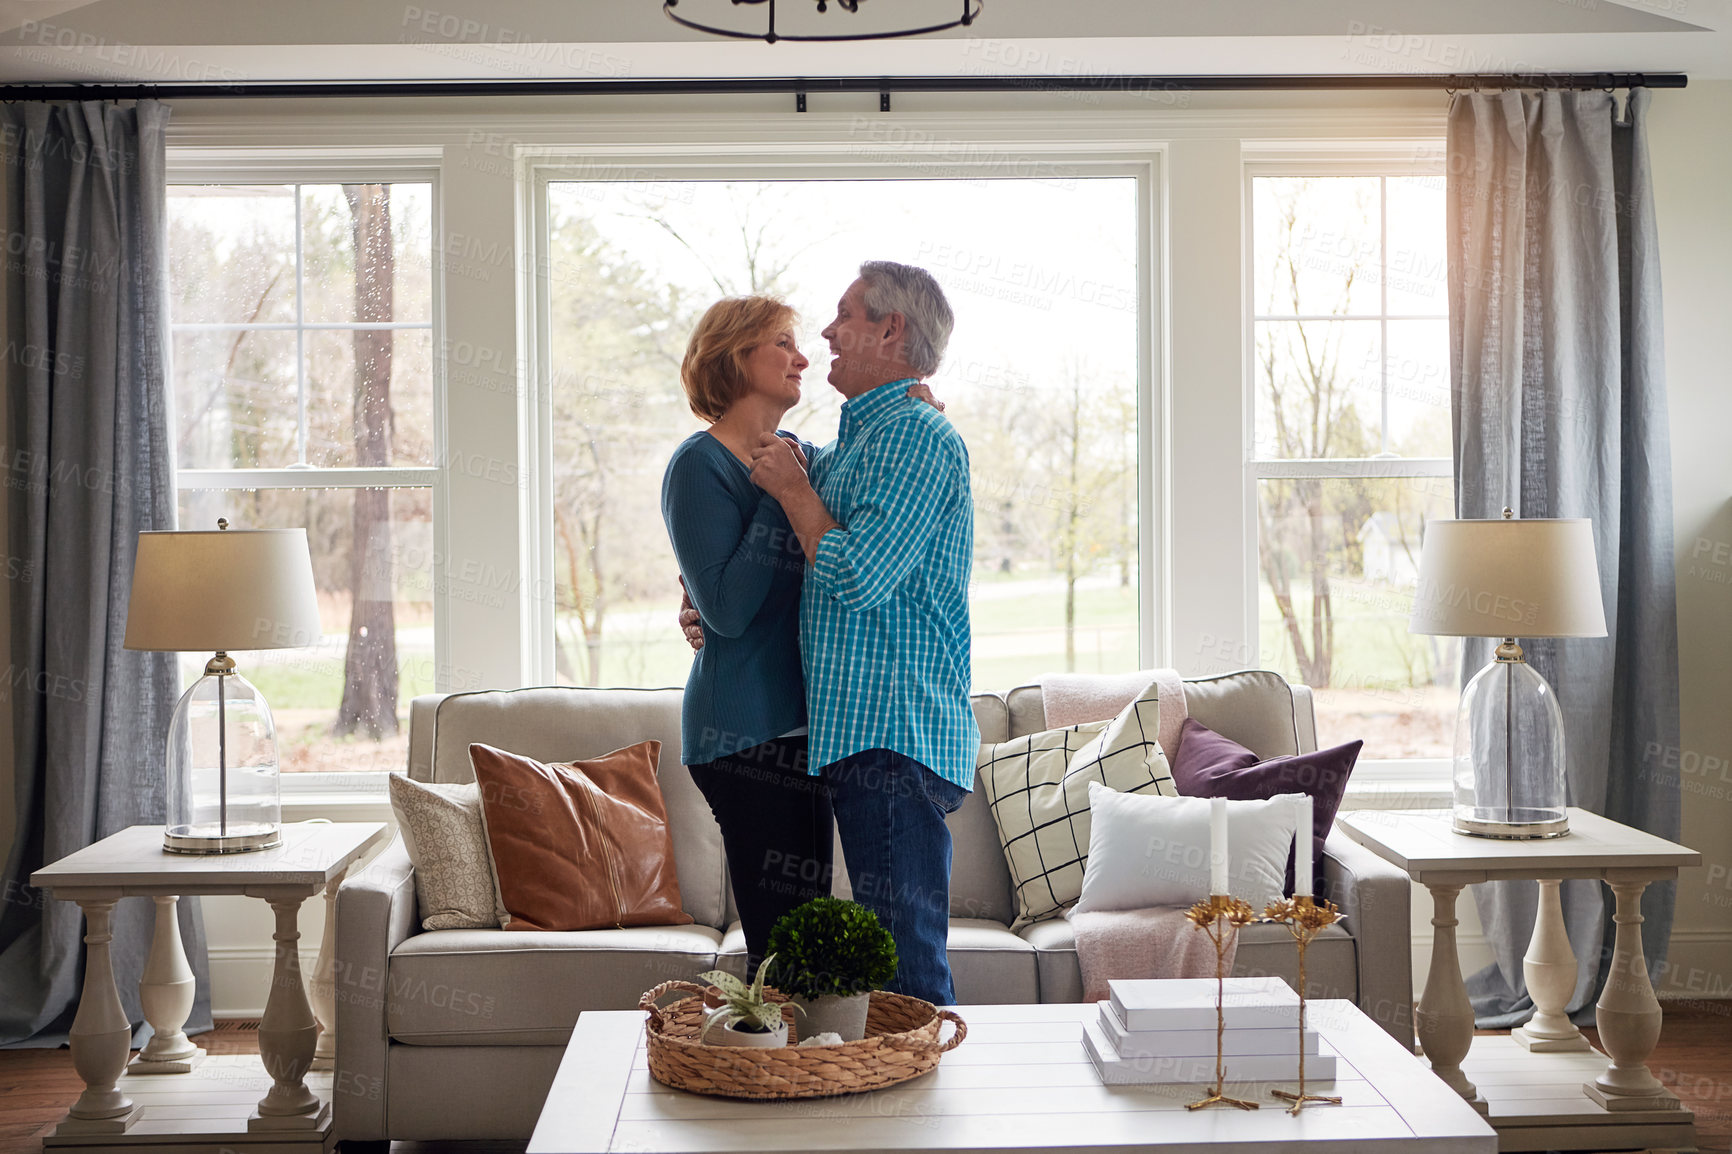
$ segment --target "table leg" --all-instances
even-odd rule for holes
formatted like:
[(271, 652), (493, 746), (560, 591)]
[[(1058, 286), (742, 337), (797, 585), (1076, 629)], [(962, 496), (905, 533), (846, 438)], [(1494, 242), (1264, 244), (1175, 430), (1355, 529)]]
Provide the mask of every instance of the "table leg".
[(1607, 880), (1615, 896), (1615, 941), (1608, 979), (1597, 1004), (1597, 1024), (1600, 1040), (1611, 1061), (1609, 1068), (1584, 1090), (1609, 1108), (1617, 1108), (1608, 1097), (1633, 1097), (1650, 1099), (1647, 1108), (1652, 1108), (1654, 1096), (1664, 1096), (1675, 1102), (1645, 1064), (1656, 1046), (1661, 1032), (1662, 1012), (1648, 976), (1641, 936), (1641, 899), (1648, 881), (1615, 879), (1608, 870)]
[(127, 1069), (130, 1074), (187, 1074), (205, 1053), (188, 1039), (182, 1030), (194, 1002), (196, 980), (186, 960), (178, 925), (178, 897), (173, 895), (154, 896), (155, 920), (152, 943), (140, 983), (140, 999), (145, 1019), (153, 1028), (153, 1036)]
[(276, 950), (272, 983), (259, 1031), (259, 1049), (264, 1066), (275, 1084), (257, 1106), (260, 1116), (289, 1116), (311, 1114), (319, 1110), (322, 1102), (302, 1081), (311, 1064), (316, 1043), (317, 1026), (308, 1001), (300, 967), (298, 913), (302, 898), (294, 896), (267, 898), (276, 916)]
[(79, 1004), (68, 1035), (74, 1067), (86, 1087), (69, 1111), (69, 1120), (81, 1122), (106, 1121), (108, 1129), (123, 1130), (138, 1108), (115, 1086), (125, 1068), (130, 1050), (131, 1026), (121, 1002), (114, 978), (110, 953), (113, 911), (118, 898), (81, 898), (77, 900), (86, 917), (86, 963)]
[(333, 1070), (335, 1058), (335, 953), (337, 892), (347, 871), (341, 871), (327, 885), (324, 891), (324, 915), (323, 932), (313, 977), (309, 985), (309, 996), (313, 1012), (320, 1028), (315, 1050), (312, 1069)]
[(1532, 1052), (1565, 1052), (1590, 1050), (1589, 1043), (1565, 1013), (1568, 1001), (1577, 983), (1578, 967), (1567, 933), (1561, 902), (1560, 879), (1540, 879), (1536, 920), (1523, 966), (1527, 990), (1535, 1006), (1535, 1013), (1525, 1025), (1512, 1031), (1512, 1038)]
[(1436, 1075), (1469, 1102), (1476, 1100), (1477, 1090), (1461, 1070), (1461, 1063), (1470, 1050), (1474, 1025), (1473, 1013), (1460, 968), (1456, 937), (1456, 903), (1463, 884), (1427, 883), (1435, 907), (1432, 919), (1434, 938), (1428, 976), (1421, 999), (1414, 1011), (1419, 1043)]

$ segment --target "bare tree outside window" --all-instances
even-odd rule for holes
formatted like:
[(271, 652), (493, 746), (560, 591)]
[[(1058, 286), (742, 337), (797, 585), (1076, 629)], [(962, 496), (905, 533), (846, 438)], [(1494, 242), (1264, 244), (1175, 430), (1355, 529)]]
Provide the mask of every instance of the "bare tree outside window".
[(1315, 689), (1321, 741), (1366, 740), (1367, 758), (1446, 756), (1450, 750), (1454, 672), (1449, 643), (1409, 634), (1405, 628), (1426, 520), (1452, 514), (1441, 181), (1368, 175), (1364, 177), (1254, 177), (1254, 432), (1262, 662)]

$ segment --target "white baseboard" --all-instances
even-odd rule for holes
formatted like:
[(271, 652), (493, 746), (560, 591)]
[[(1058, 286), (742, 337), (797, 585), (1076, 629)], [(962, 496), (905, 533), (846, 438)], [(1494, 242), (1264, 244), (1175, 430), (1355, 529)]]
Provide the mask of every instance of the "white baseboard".
[[(247, 1020), (261, 1018), (270, 988), (275, 956), (274, 947), (211, 947), (208, 952), (211, 976), (213, 1018), (221, 1020)], [(312, 975), (316, 960), (316, 951), (300, 954), (303, 975)]]

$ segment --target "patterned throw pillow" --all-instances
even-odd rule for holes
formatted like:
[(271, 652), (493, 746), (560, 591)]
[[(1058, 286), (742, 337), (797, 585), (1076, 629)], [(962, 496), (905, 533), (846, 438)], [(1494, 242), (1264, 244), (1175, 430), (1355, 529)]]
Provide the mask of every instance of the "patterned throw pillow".
[(505, 921), (482, 819), (480, 791), (476, 784), (435, 784), (418, 782), (400, 773), (388, 775), (390, 800), (414, 868), (416, 892), (424, 930), (500, 927)]
[(982, 746), (977, 763), (977, 779), (993, 813), (1017, 897), (1018, 913), (1013, 930), (1057, 915), (1075, 903), (1080, 895), (1090, 840), (1089, 782), (1098, 782), (1120, 793), (1178, 796), (1166, 759), (1157, 742), (1159, 705), (1153, 685), (1111, 721), (1088, 723)]

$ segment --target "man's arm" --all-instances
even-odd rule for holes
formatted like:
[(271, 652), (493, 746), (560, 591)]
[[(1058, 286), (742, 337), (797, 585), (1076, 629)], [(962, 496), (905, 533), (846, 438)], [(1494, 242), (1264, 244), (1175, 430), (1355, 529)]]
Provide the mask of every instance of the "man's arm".
[(839, 527), (820, 498), (812, 488), (805, 467), (803, 454), (786, 439), (772, 434), (764, 434), (753, 455), (751, 479), (780, 505), (802, 546), (808, 564), (813, 563), (818, 542), (826, 532)]
[(860, 467), (868, 474), (862, 499), (855, 504), (846, 527), (838, 524), (802, 475), (796, 478), (775, 462), (765, 470), (784, 492), (776, 494), (805, 548), (812, 570), (806, 578), (854, 612), (870, 609), (884, 603), (919, 562), (928, 541), (939, 530), (945, 505), (959, 484), (966, 483), (966, 465), (946, 435), (923, 421), (903, 420), (882, 429), (864, 449)]

